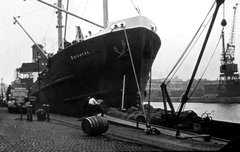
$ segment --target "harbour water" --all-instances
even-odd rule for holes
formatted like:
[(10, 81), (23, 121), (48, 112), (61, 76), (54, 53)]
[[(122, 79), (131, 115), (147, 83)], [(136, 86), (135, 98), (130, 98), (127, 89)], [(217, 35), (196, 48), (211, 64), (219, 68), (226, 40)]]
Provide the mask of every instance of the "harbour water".
[[(192, 110), (198, 114), (200, 117), (204, 112), (210, 113), (210, 116), (215, 120), (217, 120), (229, 122), (240, 123), (240, 103), (224, 103), (226, 104), (220, 103), (187, 103), (184, 109), (185, 110)], [(155, 108), (163, 108), (163, 103), (161, 102), (151, 102), (151, 105)], [(173, 103), (175, 110), (177, 110), (180, 104), (175, 102)]]

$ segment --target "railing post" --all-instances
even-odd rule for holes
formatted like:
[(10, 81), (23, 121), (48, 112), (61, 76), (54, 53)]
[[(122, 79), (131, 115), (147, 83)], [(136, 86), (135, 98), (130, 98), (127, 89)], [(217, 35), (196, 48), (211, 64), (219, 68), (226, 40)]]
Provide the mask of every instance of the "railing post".
[(51, 121), (50, 120), (49, 108), (49, 104), (47, 104), (46, 107), (46, 115), (47, 121)]
[(22, 104), (20, 104), (20, 118), (22, 121)]
[(32, 115), (33, 111), (33, 106), (31, 105), (29, 105), (29, 121), (32, 121), (33, 119)]
[(33, 119), (32, 115), (33, 111), (33, 106), (32, 105), (28, 105), (27, 108), (27, 119), (28, 121), (32, 121)]
[(30, 120), (30, 119), (29, 115), (30, 117), (29, 112), (29, 105), (27, 105), (26, 109), (27, 107), (27, 120), (31, 121)]
[(43, 109), (45, 112), (47, 121), (50, 121), (49, 109), (49, 105), (47, 104), (43, 104)]

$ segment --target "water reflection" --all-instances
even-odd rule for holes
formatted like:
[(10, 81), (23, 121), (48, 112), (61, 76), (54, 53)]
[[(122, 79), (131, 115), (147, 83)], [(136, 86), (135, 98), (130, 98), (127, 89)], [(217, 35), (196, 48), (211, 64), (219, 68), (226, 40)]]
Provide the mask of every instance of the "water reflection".
[[(232, 103), (226, 104), (208, 103), (187, 103), (184, 110), (191, 110), (195, 111), (200, 117), (203, 113), (208, 112), (206, 113), (211, 113), (212, 118), (215, 120), (225, 121), (229, 122), (240, 123), (240, 104)], [(161, 102), (152, 102), (151, 105), (156, 108), (163, 108), (163, 103)], [(178, 109), (179, 103), (173, 103), (175, 109)]]

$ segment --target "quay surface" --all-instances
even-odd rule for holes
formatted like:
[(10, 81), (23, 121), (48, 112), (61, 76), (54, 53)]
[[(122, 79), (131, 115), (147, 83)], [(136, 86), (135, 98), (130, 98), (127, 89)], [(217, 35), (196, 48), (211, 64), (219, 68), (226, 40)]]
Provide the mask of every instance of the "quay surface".
[(0, 152), (25, 151), (65, 151), (108, 152), (128, 151), (129, 152), (134, 151), (138, 152), (145, 151), (157, 151), (161, 152), (168, 151), (217, 151), (224, 145), (212, 144), (191, 139), (183, 139), (179, 140), (174, 137), (162, 134), (160, 135), (146, 135), (143, 130), (114, 124), (110, 123), (109, 130), (100, 136), (92, 137), (85, 134), (82, 130), (80, 118), (68, 117), (54, 114), (50, 114), (50, 121), (37, 121), (35, 114), (32, 122), (26, 121), (26, 114), (21, 121), (20, 114), (9, 114), (6, 107), (0, 107)]
[(37, 121), (36, 116), (33, 116), (33, 122), (26, 121), (26, 115), (23, 115), (22, 121), (20, 118), (20, 114), (10, 114), (7, 112), (7, 108), (0, 107), (0, 152), (27, 152), (29, 151), (34, 152), (38, 151), (45, 152), (65, 151), (68, 152), (72, 151), (91, 152), (113, 152), (124, 151), (135, 152), (164, 151), (164, 150), (157, 148), (152, 147), (143, 143), (131, 141), (112, 134), (110, 130), (115, 128), (110, 125), (109, 131), (101, 136), (93, 137), (86, 135), (82, 130), (81, 126), (81, 122), (78, 118), (68, 117), (52, 114), (50, 114), (50, 122), (44, 121)]

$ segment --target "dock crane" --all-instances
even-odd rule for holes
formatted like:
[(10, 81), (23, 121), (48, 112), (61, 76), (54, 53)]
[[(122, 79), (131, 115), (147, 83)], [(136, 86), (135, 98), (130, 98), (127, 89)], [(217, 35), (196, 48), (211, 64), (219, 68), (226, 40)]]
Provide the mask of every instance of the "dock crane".
[[(168, 115), (167, 108), (167, 103), (168, 103), (171, 109), (171, 111), (170, 115), (173, 123), (177, 126), (179, 122), (180, 118), (182, 112), (184, 107), (189, 100), (189, 93), (194, 80), (196, 74), (200, 63), (205, 49), (210, 35), (216, 18), (219, 8), (224, 2), (226, 0), (215, 0), (216, 7), (213, 13), (209, 27), (207, 32), (201, 49), (197, 60), (194, 68), (190, 79), (186, 89), (183, 95), (182, 96), (178, 111), (176, 114), (174, 107), (173, 107), (171, 99), (167, 89), (167, 85), (165, 84), (166, 78), (164, 81), (161, 85), (163, 100), (165, 112), (166, 115)], [(184, 51), (184, 53), (177, 62), (176, 64), (168, 76), (172, 73), (177, 66), (184, 55), (186, 51)], [(194, 36), (190, 43), (191, 44), (196, 37), (196, 36), (199, 31), (199, 29), (196, 34)], [(178, 136), (179, 132), (179, 131), (177, 128), (176, 136)], [(213, 5), (210, 10), (212, 10), (212, 9), (214, 5)], [(203, 24), (201, 24), (200, 28), (201, 28)], [(190, 45), (186, 48), (188, 49)], [(208, 12), (208, 14), (207, 17), (209, 14)]]
[(218, 95), (221, 96), (235, 96), (234, 90), (236, 84), (235, 82), (239, 81), (238, 65), (234, 63), (235, 57), (234, 58), (235, 48), (235, 36), (236, 18), (236, 14), (238, 3), (236, 3), (236, 4), (233, 8), (234, 11), (232, 24), (229, 42), (227, 43), (226, 50), (225, 49), (224, 35), (224, 31), (222, 31), (222, 38), (223, 48), (221, 56), (220, 75), (219, 86), (218, 91)]

